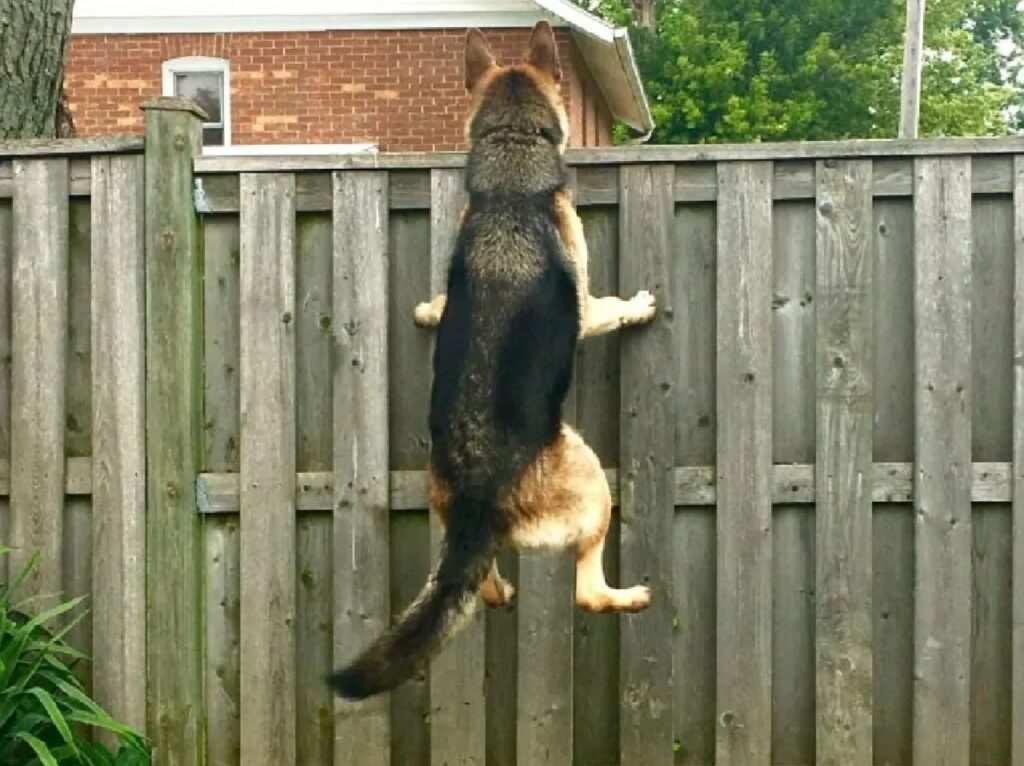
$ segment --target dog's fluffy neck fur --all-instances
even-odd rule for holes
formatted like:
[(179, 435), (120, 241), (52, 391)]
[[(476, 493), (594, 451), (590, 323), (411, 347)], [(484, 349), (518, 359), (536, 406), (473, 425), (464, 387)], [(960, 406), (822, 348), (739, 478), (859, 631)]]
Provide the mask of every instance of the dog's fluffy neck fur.
[(556, 146), (543, 135), (510, 130), (506, 131), (497, 130), (489, 133), (474, 143), (468, 157), (466, 177), (466, 188), (470, 195), (531, 196), (549, 194), (565, 188), (568, 180), (568, 170), (563, 157)]

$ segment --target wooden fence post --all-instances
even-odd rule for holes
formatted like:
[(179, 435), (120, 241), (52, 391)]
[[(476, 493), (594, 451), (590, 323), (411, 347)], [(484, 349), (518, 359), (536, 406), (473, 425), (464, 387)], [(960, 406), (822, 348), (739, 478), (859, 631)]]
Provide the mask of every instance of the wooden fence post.
[(201, 253), (197, 219), (193, 205), (193, 158), (201, 152), (201, 120), (205, 115), (193, 103), (182, 99), (163, 98), (145, 103), (146, 342), (147, 572), (147, 632), (148, 732), (154, 746), (157, 763), (188, 766), (200, 762), (202, 688), (201, 681), (202, 636), (199, 528), (194, 489), (201, 443)]

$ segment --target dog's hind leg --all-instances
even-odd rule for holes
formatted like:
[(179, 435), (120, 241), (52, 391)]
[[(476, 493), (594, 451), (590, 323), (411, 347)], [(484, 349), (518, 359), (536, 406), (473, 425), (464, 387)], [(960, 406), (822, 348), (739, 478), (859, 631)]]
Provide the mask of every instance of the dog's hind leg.
[(586, 505), (582, 510), (582, 518), (595, 521), (585, 528), (577, 544), (576, 601), (581, 608), (596, 612), (619, 611), (643, 611), (650, 603), (652, 594), (647, 586), (636, 586), (620, 589), (610, 587), (606, 581), (603, 566), (603, 553), (611, 516), (611, 497), (606, 478), (601, 471), (599, 479), (595, 478), (595, 491), (588, 492), (585, 498)]
[(650, 589), (644, 586), (616, 589), (607, 584), (603, 568), (602, 555), (611, 517), (611, 493), (598, 457), (573, 429), (563, 425), (561, 436), (526, 473), (517, 493), (517, 506), (520, 516), (511, 532), (511, 540), (516, 547), (560, 549), (575, 546), (577, 555), (576, 602), (582, 608), (592, 611), (639, 611), (647, 607), (651, 598)]

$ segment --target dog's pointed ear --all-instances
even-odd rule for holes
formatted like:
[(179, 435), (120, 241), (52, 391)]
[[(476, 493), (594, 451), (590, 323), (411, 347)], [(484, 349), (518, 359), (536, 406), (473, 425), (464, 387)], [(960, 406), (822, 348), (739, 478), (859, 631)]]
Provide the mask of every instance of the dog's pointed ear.
[(546, 21), (540, 21), (535, 26), (531, 36), (526, 56), (527, 63), (542, 71), (556, 82), (560, 82), (562, 74), (554, 32), (550, 24)]
[(477, 28), (472, 28), (467, 31), (465, 50), (465, 83), (467, 90), (472, 91), (486, 72), (495, 65), (495, 60), (482, 33)]

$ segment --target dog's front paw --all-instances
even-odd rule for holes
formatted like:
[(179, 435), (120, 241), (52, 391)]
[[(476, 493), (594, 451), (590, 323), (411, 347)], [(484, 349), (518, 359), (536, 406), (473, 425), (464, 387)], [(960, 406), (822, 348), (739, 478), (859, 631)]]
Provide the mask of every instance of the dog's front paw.
[(421, 302), (414, 308), (414, 322), (417, 326), (424, 327), (433, 327), (437, 325), (439, 321), (439, 317), (434, 305), (432, 302)]
[(649, 323), (653, 318), (656, 311), (656, 301), (654, 295), (646, 290), (640, 290), (627, 303), (629, 308), (627, 313), (622, 323), (628, 325)]

